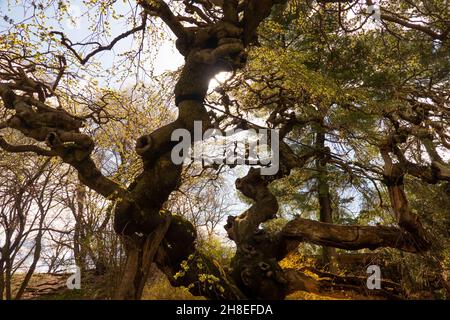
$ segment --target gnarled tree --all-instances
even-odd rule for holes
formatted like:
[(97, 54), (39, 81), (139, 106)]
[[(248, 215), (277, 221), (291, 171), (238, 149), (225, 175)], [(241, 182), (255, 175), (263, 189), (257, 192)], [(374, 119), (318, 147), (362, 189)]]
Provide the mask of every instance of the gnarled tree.
[[(37, 143), (29, 145), (14, 145), (0, 137), (0, 145), (5, 151), (18, 153), (29, 152), (45, 157), (58, 157), (77, 171), (80, 182), (115, 203), (114, 221), (115, 231), (121, 236), (127, 252), (127, 262), (115, 299), (140, 299), (152, 262), (156, 263), (174, 285), (185, 285), (195, 294), (217, 299), (238, 299), (242, 298), (281, 299), (287, 295), (289, 279), (278, 264), (293, 245), (303, 241), (325, 246), (352, 250), (390, 247), (409, 252), (421, 252), (429, 248), (430, 242), (426, 231), (417, 217), (409, 208), (403, 187), (404, 175), (409, 174), (431, 183), (449, 179), (449, 167), (439, 155), (427, 129), (433, 130), (448, 147), (448, 132), (433, 121), (434, 103), (429, 104), (407, 93), (400, 97), (412, 106), (413, 114), (396, 111), (383, 113), (392, 125), (392, 134), (376, 142), (384, 159), (383, 171), (369, 168), (381, 176), (388, 190), (398, 227), (334, 225), (327, 218), (320, 222), (298, 218), (288, 223), (280, 233), (272, 235), (260, 228), (261, 224), (274, 218), (280, 206), (268, 187), (271, 182), (288, 176), (294, 170), (301, 170), (312, 159), (318, 159), (319, 170), (332, 161), (323, 141), (319, 141), (316, 148), (302, 148), (301, 152), (295, 152), (287, 142), (288, 135), (297, 127), (312, 123), (324, 124), (317, 116), (305, 120), (293, 111), (296, 102), (285, 95), (286, 88), (271, 94), (270, 99), (282, 96), (283, 100), (269, 103), (280, 103), (267, 123), (280, 131), (280, 170), (275, 176), (262, 176), (260, 169), (252, 168), (246, 176), (236, 181), (236, 188), (255, 203), (239, 217), (230, 217), (226, 226), (227, 234), (236, 243), (237, 251), (229, 274), (219, 264), (196, 250), (196, 230), (187, 220), (162, 210), (164, 204), (181, 182), (182, 166), (172, 163), (171, 152), (176, 143), (171, 138), (175, 129), (186, 129), (193, 135), (195, 122), (201, 122), (204, 131), (220, 124), (231, 117), (238, 118), (240, 126), (249, 129), (257, 126), (226, 109), (225, 119), (207, 111), (205, 101), (211, 79), (222, 71), (237, 73), (247, 64), (249, 48), (258, 43), (258, 28), (270, 15), (273, 9), (291, 10), (299, 1), (268, 0), (185, 1), (139, 0), (136, 7), (143, 21), (105, 45), (101, 45), (83, 57), (64, 33), (52, 31), (53, 41), (61, 44), (80, 65), (86, 65), (97, 53), (112, 49), (123, 37), (147, 31), (147, 20), (155, 17), (163, 21), (176, 38), (176, 46), (185, 61), (174, 88), (178, 117), (174, 121), (138, 138), (135, 150), (142, 160), (142, 173), (127, 187), (106, 176), (93, 160), (94, 140), (83, 128), (88, 118), (73, 114), (56, 103), (63, 93), (58, 91), (59, 82), (67, 73), (67, 58), (58, 54), (50, 64), (33, 61), (33, 54), (23, 53), (12, 45), (0, 52), (0, 97), (6, 110), (0, 129), (14, 129)], [(449, 29), (440, 30), (439, 21), (428, 27), (408, 22), (406, 18), (383, 12), (382, 19), (446, 43)], [(430, 166), (420, 166), (411, 162), (399, 148), (409, 137), (417, 138), (423, 143), (432, 160)], [(302, 102), (324, 106), (324, 101), (356, 109), (361, 101), (328, 101), (316, 95), (306, 99), (309, 93), (305, 90)], [(339, 6), (337, 21), (342, 24), (342, 1), (319, 1), (313, 6)], [(200, 285), (205, 274), (214, 278), (214, 285)], [(222, 103), (226, 106), (230, 99), (223, 90)], [(182, 261), (187, 261), (189, 266), (179, 273)], [(442, 113), (448, 114), (448, 107), (442, 107)], [(54, 78), (42, 77), (51, 73)], [(184, 9), (183, 14), (176, 14), (180, 9)], [(326, 134), (322, 133), (321, 140), (325, 140)]]

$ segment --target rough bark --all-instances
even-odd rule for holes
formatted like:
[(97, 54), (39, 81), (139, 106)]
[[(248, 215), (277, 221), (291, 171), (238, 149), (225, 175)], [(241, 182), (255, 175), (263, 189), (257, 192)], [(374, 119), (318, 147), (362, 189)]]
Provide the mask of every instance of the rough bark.
[(318, 245), (329, 246), (349, 250), (369, 249), (374, 250), (378, 248), (387, 247), (395, 248), (403, 251), (415, 253), (423, 251), (423, 249), (415, 240), (414, 236), (407, 232), (395, 227), (340, 225), (324, 223), (306, 219), (298, 218), (286, 224), (282, 232), (284, 240), (289, 241), (310, 242)]
[(229, 237), (236, 243), (237, 251), (232, 263), (232, 276), (236, 283), (249, 298), (258, 299), (281, 299), (285, 297), (287, 280), (283, 277), (283, 272), (277, 261), (277, 255), (279, 243), (278, 239), (272, 237), (260, 228), (260, 224), (276, 217), (278, 209), (278, 204), (276, 199), (267, 187), (268, 183), (261, 174), (260, 169), (251, 169), (245, 178), (236, 180), (236, 188), (242, 192), (245, 196), (253, 200), (254, 204), (246, 211), (241, 215), (237, 217), (229, 217), (227, 225), (225, 227)]
[(154, 257), (171, 223), (171, 216), (165, 216), (163, 222), (148, 237), (138, 241), (135, 239), (126, 239), (125, 242), (127, 258), (123, 274), (121, 278), (120, 283), (116, 292), (114, 298), (120, 300), (133, 300), (140, 299), (142, 295)]

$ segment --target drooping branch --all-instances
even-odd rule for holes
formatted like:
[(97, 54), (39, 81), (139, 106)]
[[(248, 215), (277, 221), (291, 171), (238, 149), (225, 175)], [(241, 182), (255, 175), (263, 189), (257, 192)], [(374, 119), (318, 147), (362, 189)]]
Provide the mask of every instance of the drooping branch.
[(409, 22), (411, 21), (404, 20), (396, 17), (382, 10), (381, 16), (380, 16), (382, 20), (392, 22), (394, 23), (410, 29), (419, 31), (427, 35), (433, 39), (437, 40), (441, 40), (443, 41), (447, 40), (450, 28), (441, 33), (436, 32), (430, 28), (420, 24)]
[(416, 253), (425, 251), (429, 249), (430, 245), (427, 234), (417, 217), (410, 211), (406, 197), (403, 190), (403, 175), (399, 175), (399, 167), (394, 164), (386, 152), (382, 152), (385, 158), (386, 163), (385, 170), (385, 179), (391, 200), (391, 204), (400, 228), (380, 226), (353, 226), (337, 225), (329, 223), (325, 223), (299, 218), (288, 223), (282, 230), (281, 235), (284, 241), (287, 241), (284, 246), (290, 247), (289, 241), (298, 242), (310, 242), (315, 244), (339, 248), (349, 250), (357, 250), (367, 248), (372, 250), (384, 247), (391, 247), (404, 251)]
[(395, 153), (399, 161), (399, 166), (401, 166), (405, 173), (418, 178), (428, 183), (433, 184), (439, 183), (441, 181), (450, 181), (450, 170), (448, 166), (441, 161), (432, 160), (430, 165), (421, 165), (414, 163), (410, 161), (403, 155), (398, 148), (395, 148)]
[[(397, 158), (398, 162), (395, 166), (400, 170), (407, 174), (414, 176), (430, 184), (435, 184), (441, 181), (450, 181), (450, 170), (448, 164), (444, 162), (438, 153), (433, 142), (433, 137), (429, 130), (420, 126), (426, 120), (426, 116), (416, 117), (413, 121), (410, 117), (407, 121), (415, 122), (409, 127), (400, 125), (399, 120), (392, 114), (386, 115), (394, 125), (395, 132), (390, 134), (380, 143), (381, 153), (384, 160), (390, 167), (393, 163), (389, 153), (393, 153)], [(401, 149), (399, 145), (406, 143), (409, 137), (417, 138), (424, 146), (431, 160), (430, 165), (423, 165), (414, 163), (409, 160)], [(404, 119), (406, 116), (400, 113), (400, 117)]]
[(403, 251), (416, 253), (423, 251), (422, 248), (411, 234), (394, 227), (376, 226), (353, 226), (330, 224), (301, 218), (297, 218), (286, 225), (282, 231), (282, 236), (286, 241), (303, 242), (308, 242), (323, 246), (327, 246), (349, 250), (369, 249), (374, 250), (378, 248), (389, 247), (398, 249)]
[(7, 126), (20, 132), (25, 136), (39, 142), (44, 142), (50, 147), (50, 151), (34, 145), (23, 146), (14, 146), (1, 139), (1, 147), (10, 152), (33, 152), (42, 156), (58, 156), (66, 163), (74, 167), (78, 172), (81, 181), (89, 187), (106, 197), (116, 197), (120, 194), (125, 196), (125, 191), (116, 183), (104, 176), (97, 167), (91, 157), (94, 146), (93, 140), (88, 136), (80, 132), (83, 122), (61, 109), (55, 109), (45, 104), (43, 101), (37, 100), (31, 96), (15, 94), (11, 87), (17, 88), (17, 84), (11, 83), (0, 83), (0, 96), (6, 108), (16, 112), (6, 122)]
[[(441, 33), (439, 33), (428, 27), (423, 24), (415, 23), (405, 19), (395, 16), (391, 13), (383, 8), (380, 9), (381, 13), (380, 18), (385, 21), (388, 21), (410, 29), (419, 31), (431, 37), (432, 39), (445, 41), (448, 37), (450, 29), (449, 27)], [(366, 0), (366, 4), (373, 7), (374, 3), (372, 0)]]
[(43, 156), (50, 157), (57, 156), (57, 153), (51, 150), (47, 150), (35, 145), (13, 145), (9, 144), (0, 134), (0, 148), (1, 148), (7, 152), (16, 153), (34, 153), (38, 155)]

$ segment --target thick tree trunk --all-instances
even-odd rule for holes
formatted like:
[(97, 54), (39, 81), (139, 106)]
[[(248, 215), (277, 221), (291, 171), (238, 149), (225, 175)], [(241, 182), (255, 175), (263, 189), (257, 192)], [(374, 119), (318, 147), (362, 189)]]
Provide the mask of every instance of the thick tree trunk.
[(389, 146), (383, 146), (380, 150), (385, 163), (384, 166), (384, 182), (387, 187), (390, 199), (391, 206), (398, 224), (400, 228), (408, 233), (414, 242), (419, 251), (425, 251), (430, 248), (431, 244), (429, 237), (418, 216), (410, 210), (408, 201), (404, 189), (405, 168), (400, 164), (394, 163), (389, 153)]
[[(170, 242), (169, 235), (173, 235), (172, 230), (166, 235), (168, 229), (174, 229), (179, 220), (175, 219), (172, 225), (166, 225), (167, 220), (161, 209), (171, 194), (179, 185), (181, 178), (182, 166), (174, 164), (171, 158), (171, 151), (176, 142), (171, 141), (171, 135), (175, 129), (186, 129), (193, 134), (195, 121), (202, 122), (203, 132), (210, 127), (210, 120), (202, 101), (206, 95), (210, 79), (220, 68), (197, 62), (193, 51), (188, 57), (175, 89), (176, 100), (179, 110), (179, 115), (177, 120), (155, 131), (149, 135), (140, 138), (135, 149), (143, 158), (144, 171), (129, 188), (130, 197), (121, 201), (116, 208), (114, 225), (116, 232), (123, 237), (127, 253), (127, 259), (123, 277), (115, 295), (115, 299), (140, 299), (148, 271), (162, 240), (166, 236), (165, 242)], [(194, 242), (195, 237), (190, 241), (183, 240), (170, 243), (174, 247), (190, 245)], [(190, 255), (182, 250), (176, 258), (179, 263), (176, 268), (180, 267), (180, 263)], [(146, 244), (142, 243), (141, 237), (149, 237)], [(191, 233), (195, 235), (195, 229)], [(174, 275), (169, 273), (169, 277)]]
[(260, 169), (253, 169), (253, 167), (245, 177), (236, 181), (236, 188), (242, 192), (245, 196), (253, 200), (254, 204), (246, 211), (241, 215), (237, 217), (229, 217), (227, 225), (225, 227), (229, 237), (236, 243), (237, 251), (232, 264), (232, 277), (238, 286), (246, 296), (252, 299), (283, 299), (286, 293), (287, 283), (282, 270), (277, 261), (280, 243), (278, 237), (273, 237), (260, 228), (260, 224), (276, 217), (278, 209), (278, 201), (268, 188), (268, 183), (261, 174)]
[[(174, 164), (171, 158), (171, 151), (177, 143), (170, 140), (175, 129), (184, 129), (194, 133), (194, 124), (197, 120), (202, 123), (202, 133), (211, 127), (211, 119), (203, 103), (207, 93), (210, 81), (218, 72), (236, 70), (245, 62), (242, 28), (229, 22), (220, 21), (195, 31), (189, 31), (182, 26), (165, 3), (161, 1), (144, 1), (140, 1), (141, 6), (152, 14), (156, 12), (169, 26), (178, 38), (177, 47), (185, 57), (185, 64), (175, 88), (175, 99), (179, 112), (177, 120), (139, 139), (135, 149), (144, 162), (144, 171), (128, 189), (129, 196), (120, 201), (115, 211), (115, 231), (125, 239), (134, 238), (140, 234), (148, 235), (160, 226), (163, 220), (160, 211), (172, 192), (178, 187), (181, 177), (182, 166)], [(174, 284), (181, 283), (189, 286), (186, 279), (174, 279), (180, 268), (180, 263), (195, 254), (195, 230), (183, 219), (174, 219), (178, 222), (171, 224), (158, 253), (159, 266)], [(138, 298), (142, 282), (140, 272), (142, 261), (149, 263), (154, 254), (146, 256), (140, 246), (128, 246), (128, 255), (126, 271), (117, 298)], [(198, 292), (216, 298), (224, 296), (236, 298), (236, 294), (231, 294), (232, 288), (222, 270), (213, 263), (206, 263), (213, 275), (220, 278), (220, 288), (230, 289), (224, 295), (199, 289)], [(235, 21), (232, 5), (227, 7), (226, 20)], [(200, 273), (189, 280), (194, 282), (199, 279)], [(265, 16), (255, 18), (263, 20)], [(131, 281), (132, 285), (125, 285)]]
[(114, 298), (118, 300), (137, 300), (141, 299), (151, 265), (158, 249), (169, 228), (171, 220), (171, 216), (166, 216), (165, 221), (151, 234), (145, 239), (137, 237), (125, 239), (125, 241), (127, 256), (126, 262), (120, 283), (116, 290)]

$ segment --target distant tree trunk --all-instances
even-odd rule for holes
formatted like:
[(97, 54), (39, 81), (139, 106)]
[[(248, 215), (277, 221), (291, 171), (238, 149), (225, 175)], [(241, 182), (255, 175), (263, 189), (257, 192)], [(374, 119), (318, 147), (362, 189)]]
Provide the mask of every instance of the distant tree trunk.
[(0, 300), (3, 300), (4, 294), (5, 284), (4, 273), (1, 259), (0, 261)]
[(5, 296), (6, 300), (11, 300), (12, 298), (12, 289), (11, 285), (12, 279), (12, 268), (11, 261), (8, 257), (6, 261), (5, 272)]
[[(25, 277), (15, 295), (15, 300), (20, 300), (23, 295), (33, 275), (37, 265), (41, 256), (42, 247), (43, 227), (43, 218), (41, 218), (38, 235), (36, 236), (35, 241), (35, 246), (33, 256), (33, 261), (25, 275)], [(41, 217), (45, 217), (44, 213)]]
[(86, 252), (85, 248), (88, 243), (83, 243), (86, 239), (85, 229), (84, 224), (83, 217), (85, 212), (86, 194), (86, 187), (80, 182), (76, 187), (76, 207), (73, 208), (73, 212), (75, 220), (74, 236), (73, 240), (74, 250), (74, 258), (77, 266), (82, 270), (86, 270)]
[[(320, 210), (320, 217), (319, 215), (320, 222), (329, 223), (333, 223), (333, 219), (330, 189), (328, 179), (328, 172), (327, 163), (329, 162), (330, 152), (328, 148), (326, 148), (325, 142), (326, 138), (325, 131), (322, 124), (320, 124), (317, 129), (316, 136), (316, 148), (319, 153), (316, 161), (318, 198)], [(322, 261), (325, 268), (326, 269), (334, 273), (335, 265), (335, 257), (336, 253), (335, 248), (324, 246), (322, 248)]]

